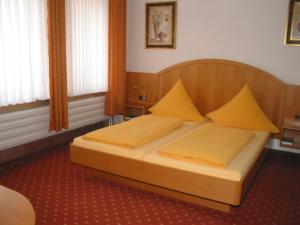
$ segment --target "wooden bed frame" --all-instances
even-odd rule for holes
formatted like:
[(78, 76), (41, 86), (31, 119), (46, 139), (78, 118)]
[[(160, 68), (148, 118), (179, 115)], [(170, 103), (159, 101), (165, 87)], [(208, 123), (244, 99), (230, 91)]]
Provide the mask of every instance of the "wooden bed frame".
[[(98, 170), (101, 176), (116, 181), (181, 200), (190, 202), (202, 205), (222, 211), (229, 212), (232, 206), (236, 206), (240, 205), (253, 181), (267, 153), (266, 148), (257, 159), (255, 164), (245, 177), (240, 181), (233, 181), (171, 168), (153, 164), (146, 162), (108, 154), (95, 151), (88, 149), (80, 148), (71, 143), (70, 148), (70, 157), (72, 162), (91, 168)], [(181, 78), (187, 90), (195, 104), (203, 115), (221, 106), (225, 103), (239, 91), (245, 83), (248, 83), (259, 104), (266, 114), (276, 125), (280, 127), (282, 118), (285, 93), (285, 84), (268, 73), (254, 67), (241, 63), (225, 60), (210, 59), (208, 60), (195, 60), (175, 65), (164, 70), (158, 73), (159, 77), (159, 91), (158, 96), (161, 97), (171, 88), (178, 78)]]

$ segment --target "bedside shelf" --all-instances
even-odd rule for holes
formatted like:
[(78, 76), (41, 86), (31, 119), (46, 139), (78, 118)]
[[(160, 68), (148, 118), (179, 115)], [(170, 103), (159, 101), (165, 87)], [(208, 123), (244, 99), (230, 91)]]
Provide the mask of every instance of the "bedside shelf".
[(146, 110), (152, 106), (150, 105), (145, 105), (139, 104), (127, 103), (126, 105), (125, 103), (123, 118), (124, 120), (128, 120), (138, 116), (144, 115), (150, 113)]
[(282, 129), (282, 134), (280, 142), (280, 145), (284, 147), (295, 148), (300, 149), (300, 124), (299, 120), (296, 120), (292, 118), (285, 118), (284, 121)]

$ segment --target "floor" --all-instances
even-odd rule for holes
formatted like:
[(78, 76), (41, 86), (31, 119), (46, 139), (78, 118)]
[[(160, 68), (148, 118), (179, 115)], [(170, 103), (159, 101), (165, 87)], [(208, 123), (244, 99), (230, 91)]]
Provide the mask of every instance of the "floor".
[(295, 155), (279, 154), (272, 151), (268, 156), (262, 168), (246, 198), (241, 206), (232, 210), (229, 214), (182, 202), (115, 183), (97, 177), (93, 170), (75, 165), (70, 163), (68, 146), (62, 146), (55, 149), (20, 159), (0, 166), (0, 184), (20, 192), (28, 198), (35, 208), (37, 225), (82, 225), (86, 224), (93, 225), (101, 224), (110, 225), (142, 224), (175, 225), (197, 224), (202, 225), (210, 224), (219, 225), (293, 225), (300, 224), (300, 157)]

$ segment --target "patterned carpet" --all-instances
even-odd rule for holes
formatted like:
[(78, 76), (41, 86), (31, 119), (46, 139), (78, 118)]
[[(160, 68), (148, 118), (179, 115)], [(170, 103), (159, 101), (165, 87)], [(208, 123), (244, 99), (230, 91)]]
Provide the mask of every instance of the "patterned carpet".
[(9, 164), (0, 166), (0, 183), (25, 195), (32, 203), (36, 211), (37, 225), (96, 225), (100, 224), (111, 225), (133, 225), (137, 224), (148, 225), (211, 225), (295, 225), (300, 224), (300, 156), (279, 155), (274, 153), (269, 154), (265, 163), (241, 207), (235, 208), (228, 214), (182, 202), (107, 181), (95, 176), (93, 171), (70, 163), (68, 148), (64, 146), (51, 151), (22, 159)]

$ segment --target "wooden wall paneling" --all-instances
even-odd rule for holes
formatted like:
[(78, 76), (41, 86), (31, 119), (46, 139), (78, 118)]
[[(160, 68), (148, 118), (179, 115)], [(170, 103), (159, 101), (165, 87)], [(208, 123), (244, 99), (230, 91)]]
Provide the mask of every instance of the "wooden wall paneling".
[(237, 92), (238, 89), (240, 89), (235, 82), (235, 69), (233, 66), (225, 64), (214, 64), (216, 67), (216, 81), (214, 99), (214, 104), (212, 109), (210, 109), (211, 111), (219, 108), (229, 101)]
[[(285, 106), (289, 108), (286, 111), (287, 114), (293, 114), (300, 109), (292, 105), (299, 105), (299, 100), (293, 100), (292, 96), (299, 96), (299, 90), (293, 86), (289, 86), (286, 100), (286, 85), (271, 74), (252, 66), (237, 62), (226, 60), (205, 59), (203, 60), (194, 60), (174, 65), (156, 74), (127, 72), (127, 103), (149, 104), (152, 105), (169, 91), (178, 79), (181, 78), (189, 94), (202, 115), (205, 115), (210, 112), (217, 109), (226, 103), (247, 83), (252, 91), (258, 103), (270, 120), (280, 128), (281, 127)], [(142, 101), (137, 97), (142, 94), (141, 89), (133, 89), (134, 85), (139, 85), (145, 87), (148, 99), (147, 101)]]
[(175, 83), (180, 77), (179, 71), (170, 71), (172, 72), (167, 72), (163, 74), (163, 76), (162, 77), (160, 73), (159, 75), (158, 90), (158, 97), (159, 99), (163, 97), (172, 87)]
[(203, 74), (207, 74), (207, 76), (203, 76), (199, 79), (198, 80), (198, 98), (199, 102), (196, 103), (197, 106), (202, 115), (204, 115), (209, 111), (211, 111), (214, 107), (215, 103), (214, 101), (216, 93), (215, 93), (211, 91), (216, 85), (216, 66), (211, 64), (210, 66), (203, 65), (199, 65), (198, 68), (198, 73), (199, 75)]
[(249, 85), (258, 103), (269, 118), (279, 127), (281, 127), (283, 113), (284, 109), (285, 93), (286, 86), (284, 83), (268, 73), (252, 66), (241, 63), (225, 60), (217, 60), (211, 59), (207, 60), (196, 60), (178, 64), (170, 67), (158, 73), (159, 77), (159, 85), (158, 90), (160, 99), (171, 88), (180, 76), (191, 97), (195, 102), (200, 112), (204, 115), (220, 107), (226, 103), (242, 88), (245, 83)]
[[(158, 76), (157, 74), (145, 73), (131, 72), (127, 72), (126, 87), (126, 103), (139, 104), (152, 105), (156, 103), (158, 99)], [(143, 95), (147, 95), (147, 100), (144, 101), (138, 98)]]
[(292, 117), (296, 114), (300, 115), (300, 86), (292, 85), (287, 85), (286, 99), (285, 104), (285, 110), (284, 115), (287, 116)]
[(197, 86), (198, 78), (198, 74), (196, 66), (195, 65), (193, 66), (189, 66), (183, 67), (181, 71), (179, 71), (179, 75), (185, 87), (189, 87), (191, 88), (187, 89), (188, 94), (190, 95), (193, 102), (196, 103), (197, 101), (198, 84)]

